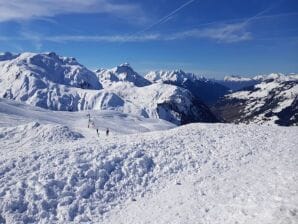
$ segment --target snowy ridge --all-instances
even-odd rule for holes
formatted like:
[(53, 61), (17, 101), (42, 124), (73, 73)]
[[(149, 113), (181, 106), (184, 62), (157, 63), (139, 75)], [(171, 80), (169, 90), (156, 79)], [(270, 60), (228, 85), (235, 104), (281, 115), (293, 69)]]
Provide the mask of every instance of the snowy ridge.
[[(83, 125), (75, 124), (79, 127), (76, 131), (85, 137), (73, 140), (63, 138), (59, 141), (53, 141), (49, 144), (34, 138), (21, 147), (17, 147), (15, 138), (0, 140), (0, 222), (13, 223), (83, 223), (157, 223), (181, 223), (185, 222), (194, 223), (198, 220), (219, 224), (232, 223), (272, 223), (295, 222), (298, 194), (296, 185), (297, 173), (297, 127), (286, 128), (274, 126), (220, 124), (193, 124), (167, 130), (127, 135), (114, 135), (112, 130), (110, 137), (103, 136), (97, 137), (94, 130), (82, 129)], [(72, 124), (85, 112), (59, 112), (49, 111), (2, 99), (0, 123), (9, 125), (5, 130), (12, 129), (23, 130), (27, 137), (35, 134), (35, 129), (43, 126), (45, 121), (56, 121), (59, 125)], [(105, 127), (106, 122), (110, 122), (115, 111), (106, 112), (99, 123), (99, 128)], [(131, 129), (134, 123), (123, 123), (119, 120), (114, 130), (123, 127)], [(41, 126), (30, 122), (37, 119)], [(25, 123), (21, 126), (17, 125), (20, 121)], [(56, 133), (62, 136), (65, 131)]]
[(267, 80), (273, 80), (281, 82), (284, 81), (291, 81), (298, 80), (298, 75), (296, 74), (290, 74), (286, 75), (281, 73), (273, 73), (269, 74), (263, 75), (258, 75), (251, 78), (249, 78), (238, 76), (233, 76), (235, 75), (230, 76), (226, 76), (225, 75), (224, 80), (217, 80), (215, 81), (229, 88), (234, 91), (240, 90), (247, 87), (253, 86)]
[(188, 80), (193, 81), (198, 80), (198, 78), (192, 73), (187, 73), (182, 70), (165, 71), (161, 70), (162, 71), (152, 71), (146, 74), (145, 77), (147, 79), (152, 82), (161, 82), (168, 81), (182, 83)]
[(298, 78), (298, 74), (290, 74), (286, 75), (281, 73), (273, 73), (269, 74), (263, 75), (258, 75), (251, 78), (244, 77), (232, 75), (233, 76), (226, 76), (224, 77), (224, 81), (238, 82), (253, 81), (251, 80), (260, 81), (270, 80), (272, 79), (278, 81), (286, 81), (297, 80)]
[(254, 78), (249, 78), (233, 75), (231, 76), (226, 76), (224, 77), (224, 81), (229, 82), (227, 81), (236, 82), (242, 82), (254, 80)]

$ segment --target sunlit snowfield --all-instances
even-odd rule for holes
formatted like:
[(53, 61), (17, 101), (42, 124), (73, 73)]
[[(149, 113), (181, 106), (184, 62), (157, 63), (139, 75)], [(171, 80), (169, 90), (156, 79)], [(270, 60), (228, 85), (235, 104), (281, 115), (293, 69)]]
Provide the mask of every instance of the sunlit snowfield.
[[(297, 159), (298, 131), (297, 127), (289, 127), (285, 128), (272, 125), (262, 125), (206, 124), (199, 123), (177, 127), (165, 121), (141, 118), (116, 112), (93, 112), (94, 127), (87, 128), (87, 112), (56, 112), (44, 110), (7, 100), (1, 100), (0, 104), (0, 155), (0, 223), (37, 223), (89, 222), (121, 223), (297, 223), (298, 194), (297, 177), (298, 164)], [(111, 128), (109, 137), (104, 134), (107, 127)], [(95, 129), (99, 128), (99, 138)]]

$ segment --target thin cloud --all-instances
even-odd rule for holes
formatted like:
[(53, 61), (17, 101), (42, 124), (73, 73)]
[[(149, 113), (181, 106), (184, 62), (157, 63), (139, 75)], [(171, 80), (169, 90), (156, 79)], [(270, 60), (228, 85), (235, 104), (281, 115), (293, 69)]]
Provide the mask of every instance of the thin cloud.
[[(180, 32), (172, 33), (154, 33), (150, 34), (128, 35), (69, 35), (47, 36), (42, 36), (38, 34), (34, 33), (23, 32), (21, 36), (16, 38), (11, 38), (11, 40), (27, 40), (31, 41), (37, 45), (41, 45), (43, 41), (60, 43), (73, 42), (105, 42), (116, 43), (137, 42), (160, 41), (164, 41), (183, 40), (188, 38), (197, 39), (212, 39), (221, 42), (230, 43), (244, 41), (251, 39), (251, 34), (245, 31), (242, 24), (231, 24), (229, 25), (218, 26), (213, 28), (196, 29), (188, 30)], [(10, 39), (7, 37), (2, 37), (5, 39)]]
[(45, 37), (42, 39), (46, 41), (57, 42), (107, 42), (117, 42), (121, 43), (126, 42), (141, 42), (159, 40), (162, 38), (159, 34), (148, 34), (146, 35), (137, 36), (127, 35), (113, 35), (109, 36), (103, 35), (96, 35), (92, 36), (84, 35), (73, 35), (55, 36)]
[(115, 3), (109, 0), (42, 0), (44, 1), (36, 0), (28, 0), (24, 1), (16, 0), (0, 0), (0, 22), (6, 21), (17, 20), (27, 20), (40, 18), (45, 17), (52, 17), (56, 15), (62, 14), (79, 13), (105, 13), (116, 14), (117, 16), (121, 16), (133, 15), (137, 13), (141, 10), (137, 5), (131, 4), (123, 4)]
[(182, 32), (177, 33), (168, 37), (169, 40), (173, 40), (189, 38), (204, 38), (211, 39), (215, 40), (219, 42), (232, 43), (250, 40), (252, 39), (252, 37), (251, 33), (245, 30), (245, 25), (241, 23), (236, 23), (238, 24), (231, 24), (214, 27), (201, 29), (194, 29)]

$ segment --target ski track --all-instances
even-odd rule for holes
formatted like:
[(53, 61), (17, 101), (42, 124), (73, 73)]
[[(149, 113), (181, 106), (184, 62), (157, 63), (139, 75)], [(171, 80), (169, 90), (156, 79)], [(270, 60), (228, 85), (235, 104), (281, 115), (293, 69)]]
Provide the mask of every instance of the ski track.
[(297, 128), (284, 128), (273, 126), (214, 124), (192, 124), (165, 131), (160, 131), (127, 135), (101, 136), (97, 139), (91, 136), (74, 140), (52, 141), (45, 145), (38, 141), (33, 141), (15, 149), (14, 154), (0, 143), (1, 152), (0, 167), (0, 222), (13, 223), (63, 223), (67, 222), (108, 223), (291, 223), (298, 223), (297, 148)]

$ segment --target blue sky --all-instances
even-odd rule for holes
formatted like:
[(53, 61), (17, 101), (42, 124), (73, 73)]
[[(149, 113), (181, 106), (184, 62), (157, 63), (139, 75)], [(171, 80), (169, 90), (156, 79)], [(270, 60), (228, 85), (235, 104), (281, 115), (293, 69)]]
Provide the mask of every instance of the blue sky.
[(61, 55), (77, 57), (78, 61), (91, 69), (113, 67), (124, 62), (129, 62), (136, 71), (144, 73), (150, 70), (169, 69), (181, 69), (210, 77), (220, 78), (226, 75), (240, 75), (247, 76), (275, 72), (289, 73), (298, 71), (298, 0), (147, 0), (83, 0), (0, 0), (0, 51), (22, 52), (27, 51), (37, 52), (54, 51)]

